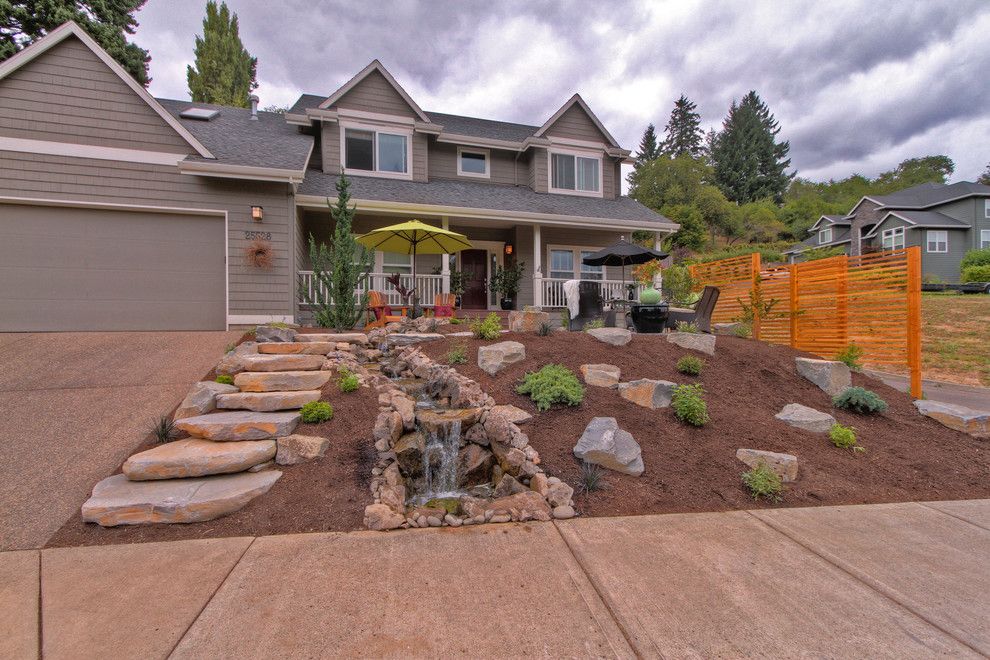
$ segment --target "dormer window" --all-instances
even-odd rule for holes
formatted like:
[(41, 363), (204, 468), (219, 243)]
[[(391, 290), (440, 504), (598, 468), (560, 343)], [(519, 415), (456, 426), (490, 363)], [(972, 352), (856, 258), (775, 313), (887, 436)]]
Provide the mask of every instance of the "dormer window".
[(408, 179), (409, 171), (409, 134), (377, 129), (369, 127), (344, 127), (342, 144), (343, 148), (342, 159), (346, 173), (357, 174), (369, 174), (387, 176), (401, 176)]
[(828, 227), (819, 231), (819, 244), (822, 245), (826, 244), (832, 241), (832, 228)]
[(602, 160), (600, 156), (595, 156), (574, 152), (550, 151), (550, 192), (557, 192), (595, 196), (601, 196), (601, 178)]
[(464, 176), (486, 178), (490, 178), (490, 152), (484, 149), (480, 149), (459, 147), (457, 159), (457, 175)]

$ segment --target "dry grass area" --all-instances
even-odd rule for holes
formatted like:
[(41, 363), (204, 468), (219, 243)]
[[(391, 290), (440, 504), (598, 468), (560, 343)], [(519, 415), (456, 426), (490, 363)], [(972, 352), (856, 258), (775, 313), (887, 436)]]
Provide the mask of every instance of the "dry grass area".
[(923, 376), (931, 379), (973, 385), (990, 386), (990, 296), (975, 294), (966, 295), (958, 294), (926, 293), (922, 295), (922, 332)]

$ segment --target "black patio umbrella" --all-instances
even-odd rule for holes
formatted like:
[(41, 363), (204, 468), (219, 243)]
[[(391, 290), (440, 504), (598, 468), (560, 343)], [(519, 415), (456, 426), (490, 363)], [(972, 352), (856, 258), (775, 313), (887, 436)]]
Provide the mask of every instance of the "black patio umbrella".
[(622, 266), (622, 290), (625, 291), (625, 265), (639, 265), (657, 259), (665, 259), (669, 254), (631, 243), (623, 239), (582, 259), (583, 264), (594, 266)]

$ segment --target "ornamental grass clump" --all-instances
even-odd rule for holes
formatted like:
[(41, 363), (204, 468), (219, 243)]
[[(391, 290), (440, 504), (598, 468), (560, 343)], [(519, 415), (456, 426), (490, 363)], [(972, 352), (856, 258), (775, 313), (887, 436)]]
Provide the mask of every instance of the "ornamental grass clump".
[(704, 390), (700, 384), (680, 385), (674, 386), (671, 405), (677, 418), (681, 421), (693, 426), (700, 427), (706, 424), (710, 419), (707, 410), (707, 405), (703, 398)]
[(688, 321), (678, 321), (676, 324), (676, 332), (693, 333), (699, 333), (700, 329), (696, 323)]
[(834, 446), (845, 449), (851, 449), (857, 452), (866, 452), (865, 448), (857, 444), (855, 429), (843, 425), (839, 423), (835, 423), (830, 427), (829, 436)]
[(782, 501), (783, 486), (781, 477), (762, 461), (757, 466), (742, 474), (742, 481), (755, 500), (763, 499), (775, 503)]
[(547, 322), (542, 322), (537, 330), (537, 335), (541, 337), (546, 337), (551, 335), (554, 331), (554, 327), (551, 323)]
[(167, 443), (172, 441), (178, 437), (179, 432), (172, 418), (168, 415), (163, 413), (153, 420), (151, 427), (151, 431), (158, 443)]
[(340, 376), (337, 382), (339, 388), (342, 393), (349, 393), (355, 391), (359, 388), (360, 384), (358, 376), (345, 367), (341, 367), (337, 370)]
[(847, 388), (841, 393), (833, 398), (833, 402), (836, 407), (861, 414), (873, 414), (883, 412), (888, 408), (888, 404), (875, 393), (864, 388), (856, 386)]
[(302, 421), (306, 423), (321, 423), (330, 420), (333, 416), (333, 408), (328, 402), (322, 401), (313, 401), (304, 405), (300, 411)]
[(562, 365), (554, 364), (547, 364), (537, 372), (530, 372), (525, 375), (521, 383), (517, 386), (516, 391), (521, 394), (528, 394), (535, 404), (538, 410), (542, 412), (550, 409), (553, 404), (557, 403), (569, 406), (577, 406), (583, 401), (584, 389), (573, 372)]
[(703, 360), (697, 357), (688, 355), (683, 357), (677, 362), (676, 367), (677, 371), (683, 374), (694, 376), (700, 375), (704, 364)]
[(470, 328), (475, 338), (486, 340), (493, 340), (499, 338), (501, 331), (501, 322), (497, 313), (491, 312), (483, 321), (480, 317), (471, 321)]
[(447, 362), (452, 365), (459, 364), (465, 364), (467, 361), (467, 347), (463, 344), (459, 344), (447, 353)]
[(220, 375), (216, 377), (215, 382), (220, 383), (218, 384), (232, 385), (234, 384), (234, 380), (232, 376), (228, 375)]
[(586, 493), (591, 493), (602, 489), (605, 485), (604, 481), (605, 471), (600, 465), (582, 461), (579, 486), (581, 492)]

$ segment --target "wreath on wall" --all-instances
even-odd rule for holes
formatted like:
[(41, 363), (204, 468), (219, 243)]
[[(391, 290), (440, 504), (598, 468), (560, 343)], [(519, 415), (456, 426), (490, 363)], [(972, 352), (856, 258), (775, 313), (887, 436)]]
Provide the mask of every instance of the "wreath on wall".
[(244, 250), (246, 262), (250, 266), (261, 269), (269, 269), (273, 268), (274, 262), (274, 251), (270, 242), (266, 240), (257, 239), (251, 242)]

